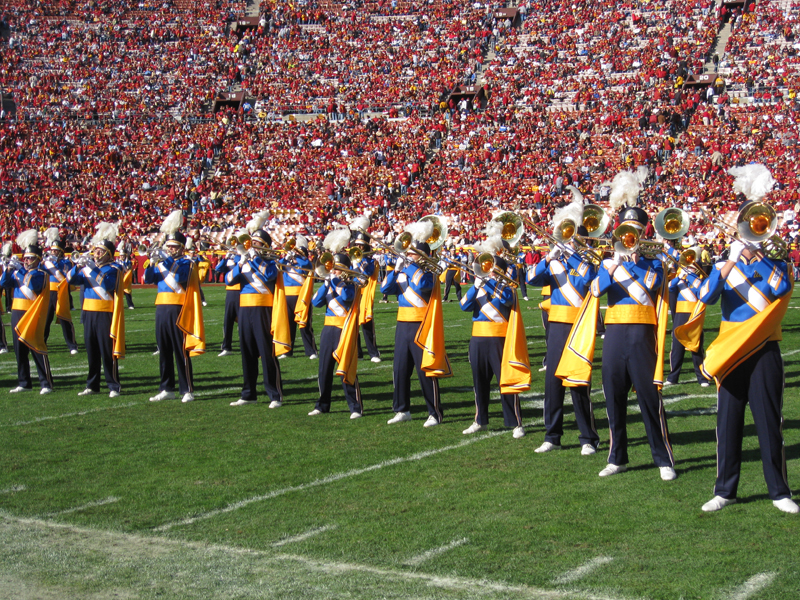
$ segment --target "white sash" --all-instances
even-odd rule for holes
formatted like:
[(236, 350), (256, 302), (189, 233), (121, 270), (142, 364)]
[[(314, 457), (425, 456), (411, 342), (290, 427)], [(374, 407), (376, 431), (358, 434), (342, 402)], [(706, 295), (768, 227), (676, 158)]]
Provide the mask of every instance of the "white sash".
[(583, 298), (580, 293), (576, 290), (569, 280), (568, 273), (566, 269), (562, 263), (556, 260), (551, 260), (549, 266), (551, 275), (556, 282), (556, 286), (570, 305), (574, 307), (580, 307), (583, 302)]
[(92, 276), (92, 270), (88, 267), (84, 267), (82, 270), (85, 281), (90, 282), (90, 286), (96, 295), (103, 300), (111, 300), (112, 298), (110, 294), (101, 286), (103, 275), (101, 271), (96, 278)]
[[(636, 281), (622, 264), (614, 272), (613, 277), (614, 281), (624, 287), (629, 296), (640, 305), (649, 306), (654, 306), (653, 301), (645, 288), (637, 281)], [(650, 275), (650, 271), (648, 268), (647, 278), (649, 279)]]
[(185, 291), (177, 280), (175, 273), (179, 265), (176, 260), (171, 268), (168, 272), (160, 263), (158, 267), (161, 272), (163, 280), (166, 285), (172, 289), (174, 293), (185, 293)]
[(766, 309), (770, 303), (769, 299), (749, 281), (745, 275), (739, 270), (738, 266), (734, 266), (727, 277), (726, 282), (754, 311), (760, 312)]
[(30, 280), (32, 276), (35, 271), (31, 271), (25, 275), (24, 279), (22, 283), (19, 288), (20, 291), (27, 299), (32, 301), (36, 299), (37, 294), (30, 288)]

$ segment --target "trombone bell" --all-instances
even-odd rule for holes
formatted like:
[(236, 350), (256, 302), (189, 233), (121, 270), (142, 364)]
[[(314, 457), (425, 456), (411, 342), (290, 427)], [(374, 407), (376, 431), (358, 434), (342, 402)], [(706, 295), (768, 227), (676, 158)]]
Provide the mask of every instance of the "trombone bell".
[(737, 229), (742, 240), (748, 242), (762, 242), (770, 238), (774, 235), (777, 228), (777, 216), (775, 211), (769, 204), (758, 202), (747, 204), (737, 217)]
[(615, 229), (613, 233), (613, 239), (614, 251), (624, 255), (630, 255), (635, 253), (638, 249), (640, 241), (641, 233), (636, 227), (628, 224), (622, 224)]
[(394, 243), (394, 251), (398, 254), (403, 254), (410, 246), (413, 240), (413, 238), (411, 234), (407, 232), (402, 232), (396, 239)]
[(602, 236), (608, 228), (610, 222), (610, 218), (604, 210), (600, 206), (592, 204), (586, 204), (583, 210), (583, 226), (587, 229), (588, 237), (595, 238)]
[(430, 222), (434, 225), (434, 230), (431, 236), (426, 241), (430, 248), (432, 253), (434, 252), (442, 246), (446, 240), (448, 233), (448, 229), (444, 222), (438, 217), (434, 215), (428, 215), (421, 218), (419, 222)]
[(659, 212), (654, 221), (654, 227), (657, 233), (663, 238), (667, 240), (675, 240), (684, 236), (688, 231), (691, 224), (689, 214), (677, 207), (670, 207)]
[(523, 220), (520, 216), (513, 212), (507, 211), (496, 216), (492, 221), (502, 224), (501, 235), (501, 239), (507, 242), (511, 247), (516, 246), (524, 233), (524, 227)]
[(577, 227), (574, 221), (570, 219), (565, 219), (560, 222), (554, 232), (554, 236), (557, 241), (561, 243), (568, 243), (572, 237), (576, 232)]

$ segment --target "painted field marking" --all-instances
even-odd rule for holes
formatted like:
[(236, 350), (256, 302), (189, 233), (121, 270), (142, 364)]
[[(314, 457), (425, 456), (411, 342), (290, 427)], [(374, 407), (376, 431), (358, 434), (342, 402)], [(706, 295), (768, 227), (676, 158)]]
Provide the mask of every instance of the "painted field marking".
[(231, 391), (241, 391), (241, 386), (237, 387), (229, 387), (213, 390), (209, 390), (201, 392), (194, 393), (195, 398), (199, 397), (212, 396), (218, 394), (222, 394)]
[(795, 349), (797, 350), (794, 350), (784, 353), (781, 354), (782, 357), (786, 357), (794, 355), (800, 353), (800, 349)]
[[(417, 453), (403, 457), (399, 457), (357, 469), (337, 473), (306, 483), (279, 489), (260, 495), (250, 497), (217, 509), (206, 512), (193, 517), (187, 517), (181, 520), (164, 524), (153, 529), (156, 531), (167, 531), (177, 526), (190, 525), (198, 521), (210, 519), (219, 515), (229, 513), (254, 503), (260, 502), (290, 493), (303, 491), (403, 463), (417, 461), (448, 451), (462, 448), (478, 441), (510, 433), (511, 429), (487, 433), (476, 437), (472, 437), (455, 444)], [(531, 425), (543, 422), (541, 419), (531, 423)]]
[(64, 515), (82, 511), (87, 509), (118, 502), (120, 498), (112, 496), (101, 500), (90, 502), (80, 506), (74, 507), (60, 511), (53, 512), (45, 514), (44, 517), (51, 517)]
[(14, 493), (24, 491), (27, 489), (25, 485), (13, 485), (9, 487), (1, 490), (0, 491), (0, 495)]
[[(565, 600), (576, 597), (574, 591), (549, 590), (522, 585), (513, 585), (481, 579), (474, 579), (452, 576), (440, 576), (421, 572), (377, 567), (363, 564), (339, 562), (326, 562), (292, 554), (275, 554), (270, 551), (262, 551), (246, 548), (182, 540), (158, 536), (146, 536), (107, 530), (93, 529), (40, 519), (18, 517), (0, 509), (0, 517), (18, 524), (60, 531), (76, 535), (82, 544), (90, 541), (102, 546), (115, 541), (119, 543), (128, 542), (136, 546), (147, 544), (200, 551), (206, 557), (211, 551), (226, 555), (249, 556), (261, 558), (270, 563), (285, 562), (295, 563), (311, 571), (331, 573), (360, 573), (405, 582), (412, 580), (426, 582), (432, 586), (453, 590), (496, 592), (513, 595), (531, 600)], [(614, 600), (613, 597), (591, 597), (604, 600)]]
[(328, 525), (317, 528), (315, 528), (301, 534), (294, 536), (285, 538), (271, 544), (272, 547), (280, 547), (292, 543), (303, 541), (317, 535), (337, 528), (337, 525)]
[(449, 542), (451, 543), (427, 551), (411, 558), (403, 562), (404, 565), (415, 566), (427, 561), (436, 556), (443, 553), (468, 543), (469, 542), (468, 538), (462, 538)]
[[(717, 399), (717, 394), (699, 394), (695, 395), (691, 394), (681, 394), (673, 396), (664, 397), (663, 400), (664, 407), (684, 400), (691, 399), (710, 398)], [(629, 406), (629, 412), (634, 413), (640, 413), (641, 409), (638, 405)]]
[(558, 585), (562, 585), (574, 582), (585, 577), (600, 567), (613, 561), (613, 557), (602, 556), (600, 557), (596, 557), (574, 569), (567, 571), (553, 580), (552, 583)]
[[(51, 372), (55, 372), (66, 371), (70, 369), (75, 369), (75, 365), (71, 366), (59, 367), (51, 368)], [(125, 368), (122, 364), (118, 368), (118, 370), (122, 370)], [(59, 373), (62, 375), (70, 375), (67, 373)], [(84, 370), (79, 373), (85, 373), (86, 371)]]
[(83, 416), (91, 413), (129, 407), (140, 404), (137, 402), (123, 404), (104, 407), (99, 407), (71, 413), (66, 413), (59, 415), (38, 417), (28, 421), (21, 421), (5, 424), (0, 424), (0, 427), (12, 427), (29, 425), (45, 421), (72, 417), (77, 416)]
[(771, 584), (778, 574), (774, 572), (765, 572), (753, 576), (740, 586), (732, 590), (728, 598), (730, 600), (746, 600)]

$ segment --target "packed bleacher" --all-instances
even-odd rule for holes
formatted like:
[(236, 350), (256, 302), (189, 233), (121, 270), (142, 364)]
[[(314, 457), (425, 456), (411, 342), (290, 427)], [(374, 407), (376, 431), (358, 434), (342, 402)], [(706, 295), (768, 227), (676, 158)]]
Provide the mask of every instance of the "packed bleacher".
[[(556, 207), (570, 200), (569, 185), (578, 186), (588, 200), (606, 205), (609, 180), (620, 170), (647, 166), (650, 174), (641, 201), (650, 214), (676, 204), (699, 218), (699, 207), (721, 215), (737, 206), (727, 168), (755, 161), (767, 164), (780, 185), (770, 198), (781, 213), (781, 234), (796, 234), (798, 164), (796, 9), (780, 1), (717, 6), (709, 0), (609, 3), (524, 0), (521, 4), (378, 1), (280, 3), (262, 0), (255, 23), (240, 27), (247, 4), (220, 0), (6, 2), (0, 3), (0, 85), (4, 94), (0, 121), (0, 230), (5, 241), (23, 229), (59, 226), (76, 241), (90, 234), (98, 221), (114, 220), (133, 238), (153, 237), (161, 220), (174, 208), (184, 209), (188, 229), (207, 236), (243, 225), (257, 209), (271, 208), (277, 239), (301, 228), (313, 236), (368, 209), (374, 216), (374, 230), (387, 235), (428, 212), (447, 216), (455, 243), (475, 241), (495, 210), (518, 210), (546, 223)], [(717, 240), (717, 230), (697, 218), (691, 230), (700, 240)], [(218, 93), (243, 90), (242, 106), (217, 105)], [(688, 85), (703, 70), (720, 74), (711, 85)], [(732, 29), (724, 53), (716, 56), (718, 34)], [(482, 96), (470, 97), (455, 88), (482, 85)]]

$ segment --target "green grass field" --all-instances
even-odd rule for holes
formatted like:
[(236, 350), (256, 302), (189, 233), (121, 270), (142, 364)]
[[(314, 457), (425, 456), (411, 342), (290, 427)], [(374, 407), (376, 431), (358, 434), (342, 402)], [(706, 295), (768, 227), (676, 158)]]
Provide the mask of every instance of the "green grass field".
[[(595, 456), (581, 457), (573, 414), (568, 409), (564, 450), (542, 455), (532, 452), (543, 440), (542, 410), (543, 373), (535, 372), (532, 390), (522, 398), (528, 435), (516, 441), (503, 426), (499, 403), (492, 404), (490, 431), (467, 437), (460, 432), (473, 421), (474, 407), (467, 353), (471, 322), (455, 303), (445, 305), (447, 343), (456, 376), (442, 382), (445, 422), (432, 430), (421, 427), (427, 415), (421, 396), (413, 399), (413, 421), (391, 426), (391, 366), (396, 304), (376, 304), (377, 334), (384, 361), (359, 363), (366, 416), (352, 422), (339, 386), (331, 414), (308, 418), (317, 396), (316, 362), (297, 356), (281, 362), (286, 403), (275, 411), (262, 404), (230, 408), (242, 388), (240, 355), (218, 358), (224, 289), (207, 287), (206, 327), (209, 353), (194, 360), (196, 402), (148, 402), (158, 389), (158, 360), (154, 355), (154, 290), (135, 290), (136, 311), (126, 311), (129, 356), (121, 362), (122, 396), (76, 396), (85, 387), (86, 355), (69, 356), (57, 325), (49, 338), (56, 390), (52, 395), (0, 393), (0, 598), (161, 599), (329, 598), (346, 599), (413, 598), (800, 599), (800, 518), (775, 510), (767, 495), (752, 420), (748, 419), (739, 503), (718, 513), (704, 514), (699, 507), (711, 498), (715, 475), (714, 388), (701, 388), (685, 368), (681, 385), (664, 390), (679, 479), (664, 483), (653, 464), (634, 396), (629, 411), (630, 472), (601, 480), (597, 475), (606, 463), (608, 435), (602, 392), (593, 390), (601, 449)], [(790, 485), (800, 487), (800, 301), (794, 298), (783, 328), (786, 383), (784, 430)], [(545, 349), (536, 292), (523, 307), (532, 361), (538, 366)], [(0, 356), (2, 386), (16, 386), (14, 354)], [(718, 326), (719, 308), (710, 308), (709, 332)], [(318, 336), (323, 312), (315, 311)]]

